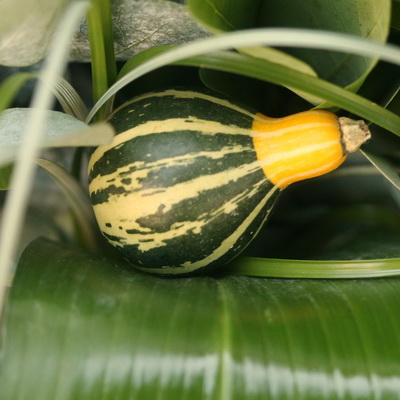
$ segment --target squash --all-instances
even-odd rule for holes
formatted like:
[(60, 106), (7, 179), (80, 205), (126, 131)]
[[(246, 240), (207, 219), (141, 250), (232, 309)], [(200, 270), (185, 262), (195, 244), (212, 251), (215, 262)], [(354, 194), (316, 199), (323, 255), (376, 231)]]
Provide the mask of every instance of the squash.
[(223, 265), (239, 254), (255, 236), (268, 217), (282, 189), (297, 181), (328, 173), (344, 162), (348, 151), (354, 151), (369, 138), (369, 132), (363, 121), (340, 120), (333, 113), (322, 110), (312, 110), (281, 118), (269, 118), (231, 100), (204, 90), (169, 89), (139, 96), (121, 106), (109, 118), (117, 133), (112, 142), (96, 149), (89, 160), (89, 191), (95, 215), (101, 231), (111, 245), (115, 247), (129, 263), (144, 271), (160, 274), (186, 274)]

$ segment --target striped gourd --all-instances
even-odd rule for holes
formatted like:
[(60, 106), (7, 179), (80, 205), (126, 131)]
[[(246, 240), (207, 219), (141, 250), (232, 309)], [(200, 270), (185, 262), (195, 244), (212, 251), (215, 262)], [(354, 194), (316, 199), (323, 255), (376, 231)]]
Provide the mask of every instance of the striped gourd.
[(228, 100), (205, 91), (171, 89), (142, 95), (126, 103), (111, 115), (110, 121), (118, 132), (111, 144), (99, 147), (93, 154), (89, 163), (89, 187), (91, 199), (100, 229), (109, 242), (120, 251), (125, 259), (140, 269), (161, 274), (174, 274), (191, 273), (205, 267), (209, 268), (226, 263), (240, 253), (251, 241), (267, 218), (281, 190), (293, 182), (326, 173), (338, 167), (346, 158), (346, 145), (354, 150), (367, 139), (368, 133), (357, 122), (355, 130), (347, 123), (345, 131), (339, 127), (338, 117), (328, 111), (313, 110), (278, 119), (269, 118)]

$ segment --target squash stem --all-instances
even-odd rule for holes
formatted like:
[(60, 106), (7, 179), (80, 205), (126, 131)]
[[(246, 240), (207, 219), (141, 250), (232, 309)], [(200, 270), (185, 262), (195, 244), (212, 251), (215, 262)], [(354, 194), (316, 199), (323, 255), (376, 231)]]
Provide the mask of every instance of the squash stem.
[(345, 117), (339, 117), (338, 120), (339, 124), (339, 128), (341, 132), (342, 140), (346, 153), (351, 153), (357, 151), (360, 147), (363, 144), (371, 138), (371, 134), (369, 128), (363, 120), (353, 120), (349, 118)]

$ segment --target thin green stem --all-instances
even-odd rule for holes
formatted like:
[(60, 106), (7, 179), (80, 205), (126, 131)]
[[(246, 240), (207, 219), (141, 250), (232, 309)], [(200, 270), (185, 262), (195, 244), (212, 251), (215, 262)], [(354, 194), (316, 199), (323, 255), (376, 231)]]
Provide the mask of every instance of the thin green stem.
[(103, 28), (104, 40), (104, 46), (105, 50), (107, 67), (108, 85), (109, 87), (113, 85), (117, 78), (117, 70), (115, 58), (114, 45), (114, 40), (112, 19), (111, 2), (110, 0), (102, 0), (101, 15)]
[[(117, 76), (114, 52), (111, 16), (111, 6), (109, 0), (93, 0), (92, 4), (87, 16), (91, 54), (92, 75), (93, 87), (93, 97), (94, 103), (98, 101), (115, 81)], [(98, 119), (104, 119), (105, 108), (103, 107), (98, 114)]]
[[(100, 16), (101, 14), (98, 1), (93, 1), (88, 13), (87, 18), (91, 55), (92, 76), (93, 92), (93, 98), (94, 102), (98, 101), (108, 88), (107, 67), (106, 68), (105, 54), (102, 25)], [(101, 115), (102, 111), (98, 113)]]

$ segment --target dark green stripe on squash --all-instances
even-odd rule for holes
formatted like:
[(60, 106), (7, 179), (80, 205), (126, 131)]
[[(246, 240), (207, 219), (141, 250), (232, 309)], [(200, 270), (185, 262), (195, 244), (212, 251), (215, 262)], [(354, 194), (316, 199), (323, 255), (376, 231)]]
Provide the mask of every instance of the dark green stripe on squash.
[(183, 91), (168, 91), (164, 93), (154, 93), (132, 101), (115, 112), (110, 121), (119, 133), (110, 146), (101, 146), (92, 156), (89, 174), (89, 186), (92, 203), (103, 235), (121, 252), (122, 256), (134, 265), (152, 272), (170, 274), (189, 273), (205, 267), (209, 268), (226, 263), (244, 249), (254, 236), (266, 218), (277, 196), (278, 190), (269, 182), (260, 166), (254, 149), (251, 134), (252, 112), (217, 97), (208, 97), (207, 93)]

